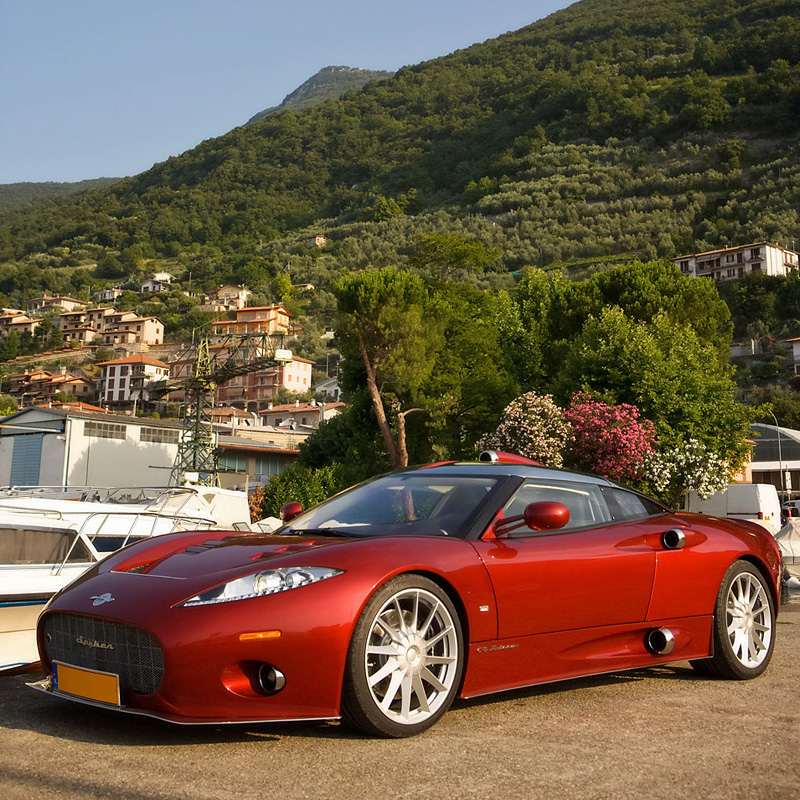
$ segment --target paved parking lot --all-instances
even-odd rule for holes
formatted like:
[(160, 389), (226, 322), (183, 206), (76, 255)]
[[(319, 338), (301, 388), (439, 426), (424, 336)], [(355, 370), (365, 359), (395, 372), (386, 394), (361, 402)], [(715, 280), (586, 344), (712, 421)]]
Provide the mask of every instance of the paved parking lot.
[(373, 740), (351, 733), (337, 724), (183, 727), (92, 708), (47, 697), (24, 687), (31, 676), (0, 676), (0, 797), (6, 800), (37, 798), (104, 798), (126, 800), (194, 798), (230, 800), (257, 798), (378, 798), (382, 800), (428, 798), (629, 798), (786, 799), (800, 796), (800, 597), (796, 591), (783, 605), (772, 664), (759, 680), (741, 683), (698, 678), (687, 663), (536, 688), (476, 701), (460, 702), (426, 735), (401, 741)]

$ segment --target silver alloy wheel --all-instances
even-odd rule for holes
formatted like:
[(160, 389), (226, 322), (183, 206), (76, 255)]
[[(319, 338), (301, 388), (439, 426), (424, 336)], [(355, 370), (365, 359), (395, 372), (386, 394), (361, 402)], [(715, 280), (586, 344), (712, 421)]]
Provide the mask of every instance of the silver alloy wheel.
[(447, 701), (458, 673), (458, 639), (455, 622), (446, 606), (432, 593), (422, 588), (412, 587), (397, 592), (384, 603), (372, 621), (364, 655), (367, 681), (371, 695), (378, 709), (391, 721), (404, 725), (414, 725), (425, 722)]
[(752, 573), (746, 571), (739, 574), (733, 581), (729, 589), (726, 604), (726, 619), (727, 633), (734, 657), (744, 666), (750, 668), (758, 667), (764, 660), (769, 652), (772, 635), (773, 621), (769, 600), (762, 584)]

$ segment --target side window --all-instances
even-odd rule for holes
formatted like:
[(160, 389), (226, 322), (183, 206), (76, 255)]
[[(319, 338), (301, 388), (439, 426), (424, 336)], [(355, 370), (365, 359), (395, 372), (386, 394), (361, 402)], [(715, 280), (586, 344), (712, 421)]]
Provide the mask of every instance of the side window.
[[(561, 503), (566, 506), (570, 513), (569, 523), (559, 531), (565, 531), (592, 526), (599, 526), (611, 521), (608, 509), (599, 489), (595, 484), (564, 481), (555, 481), (530, 479), (523, 483), (503, 508), (505, 518), (522, 514), (527, 504), (543, 501), (553, 501)], [(513, 537), (540, 533), (523, 526), (509, 534)]]
[(666, 513), (666, 509), (647, 498), (628, 491), (611, 487), (602, 487), (602, 495), (607, 502), (611, 517), (615, 521), (641, 519), (651, 516)]

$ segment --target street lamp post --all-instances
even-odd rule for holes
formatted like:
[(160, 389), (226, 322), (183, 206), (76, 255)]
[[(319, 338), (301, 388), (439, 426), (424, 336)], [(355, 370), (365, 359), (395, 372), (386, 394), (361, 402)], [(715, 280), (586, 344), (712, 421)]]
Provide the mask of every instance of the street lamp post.
[(786, 500), (786, 490), (785, 477), (783, 469), (780, 432), (780, 427), (776, 417), (773, 412), (769, 411), (770, 415), (773, 419), (775, 423), (777, 435), (778, 451), (779, 470), (781, 491), (783, 496), (782, 499)]

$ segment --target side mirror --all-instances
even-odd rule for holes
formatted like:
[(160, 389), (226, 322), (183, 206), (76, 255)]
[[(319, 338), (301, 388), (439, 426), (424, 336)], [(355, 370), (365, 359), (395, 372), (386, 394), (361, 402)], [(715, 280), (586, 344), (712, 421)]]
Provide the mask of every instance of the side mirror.
[(563, 527), (569, 522), (570, 513), (567, 507), (561, 503), (552, 501), (531, 502), (524, 510), (523, 515), (526, 526), (533, 530), (555, 530)]
[(569, 522), (570, 516), (568, 508), (561, 503), (550, 501), (541, 501), (528, 504), (521, 515), (517, 515), (496, 521), (493, 530), (496, 536), (505, 536), (524, 526), (531, 530), (539, 531), (550, 530), (556, 530), (562, 528)]
[(285, 523), (287, 523), (301, 514), (303, 510), (301, 502), (296, 501), (292, 501), (283, 505), (280, 512), (281, 520)]

